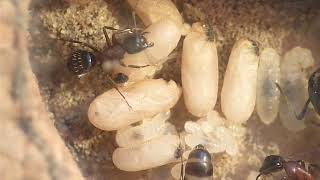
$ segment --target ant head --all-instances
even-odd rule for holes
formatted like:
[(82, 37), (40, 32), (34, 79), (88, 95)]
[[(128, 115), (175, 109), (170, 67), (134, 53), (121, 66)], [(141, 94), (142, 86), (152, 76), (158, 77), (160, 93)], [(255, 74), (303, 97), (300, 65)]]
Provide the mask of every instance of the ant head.
[(198, 149), (205, 150), (205, 148), (202, 144), (198, 144), (198, 145), (194, 147), (194, 149)]
[(285, 161), (281, 156), (275, 155), (270, 155), (266, 157), (262, 165), (262, 166), (259, 171), (262, 174), (266, 174), (278, 171), (283, 169), (283, 165)]
[(144, 35), (149, 32), (145, 32), (139, 33), (138, 32), (130, 35), (130, 36), (125, 39), (123, 44), (125, 47), (126, 51), (130, 54), (134, 54), (140, 52), (145, 49), (154, 45), (153, 43), (149, 43)]
[(128, 77), (126, 74), (122, 73), (117, 73), (115, 77), (113, 79), (117, 84), (121, 84), (127, 82), (129, 78)]

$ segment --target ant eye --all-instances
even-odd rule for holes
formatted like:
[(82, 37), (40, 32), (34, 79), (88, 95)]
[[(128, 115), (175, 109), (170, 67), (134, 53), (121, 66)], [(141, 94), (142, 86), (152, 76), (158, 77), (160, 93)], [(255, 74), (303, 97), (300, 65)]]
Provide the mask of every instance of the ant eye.
[(281, 163), (278, 162), (277, 165), (277, 167), (281, 167)]

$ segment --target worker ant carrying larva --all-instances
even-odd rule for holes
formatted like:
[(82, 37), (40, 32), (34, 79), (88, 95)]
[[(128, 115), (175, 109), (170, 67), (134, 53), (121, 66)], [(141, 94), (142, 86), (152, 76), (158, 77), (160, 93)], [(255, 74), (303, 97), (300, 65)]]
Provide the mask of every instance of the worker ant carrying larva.
[(297, 120), (302, 120), (304, 117), (307, 111), (309, 103), (311, 102), (315, 110), (319, 115), (320, 113), (320, 68), (319, 68), (314, 72), (313, 72), (308, 81), (308, 95), (309, 95), (308, 99), (305, 104), (302, 110), (299, 114), (296, 113), (289, 103), (288, 99), (282, 89), (278, 83), (276, 83), (276, 85), (280, 91), (283, 96), (284, 94), (285, 99), (287, 103), (295, 114)]
[[(149, 32), (143, 32), (143, 30), (136, 27), (135, 13), (133, 11), (134, 28), (129, 28), (121, 30), (111, 27), (107, 26), (103, 27), (103, 31), (106, 41), (104, 48), (100, 50), (93, 46), (84, 42), (69, 39), (59, 38), (59, 40), (79, 44), (89, 48), (94, 51), (92, 52), (81, 50), (77, 50), (72, 53), (68, 60), (67, 65), (70, 72), (80, 77), (88, 73), (95, 65), (97, 60), (101, 61), (106, 60), (102, 63), (104, 63), (106, 68), (104, 69), (109, 73), (115, 65), (119, 65), (127, 67), (136, 68), (142, 68), (150, 65), (141, 66), (131, 65), (126, 65), (120, 61), (123, 59), (125, 53), (134, 54), (142, 51), (147, 48), (151, 47), (155, 44), (148, 42), (144, 35)], [(128, 77), (124, 74), (120, 73), (116, 75), (115, 80), (112, 79), (108, 73), (106, 77), (111, 81), (114, 87), (120, 94), (125, 100), (129, 107), (131, 107), (127, 101), (124, 96), (117, 87), (117, 83), (123, 83), (128, 81)], [(112, 30), (117, 32), (112, 34), (112, 39), (110, 40), (106, 30)], [(126, 36), (121, 43), (117, 37), (117, 36), (123, 34), (127, 35)]]

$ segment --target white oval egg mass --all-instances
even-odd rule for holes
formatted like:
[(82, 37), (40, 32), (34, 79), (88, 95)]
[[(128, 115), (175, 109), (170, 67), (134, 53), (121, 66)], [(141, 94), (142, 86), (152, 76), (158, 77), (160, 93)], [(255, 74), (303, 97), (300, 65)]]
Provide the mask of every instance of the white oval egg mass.
[(209, 111), (213, 109), (216, 103), (218, 90), (218, 58), (216, 45), (214, 41), (209, 41), (204, 31), (199, 24), (200, 23), (195, 23), (192, 27), (190, 31), (184, 40), (183, 45), (181, 67), (181, 76), (183, 93), (184, 97), (184, 101), (187, 108), (190, 113), (198, 117), (205, 116)]
[(280, 96), (280, 92), (275, 83), (280, 83), (280, 57), (278, 53), (274, 49), (270, 48), (265, 48), (260, 54), (260, 60), (258, 69), (257, 92), (256, 107), (257, 105), (257, 112), (261, 121), (266, 124), (272, 123), (276, 118), (279, 110)]
[(239, 123), (243, 123), (247, 121), (250, 117), (254, 109), (256, 100), (256, 91), (257, 79), (258, 65), (259, 59), (257, 54), (257, 48), (254, 42), (245, 39), (241, 39), (236, 42), (232, 49), (231, 53), (225, 74), (223, 85), (221, 93), (221, 106), (222, 110), (228, 121)]
[(167, 164), (175, 161), (176, 150), (178, 149), (180, 142), (178, 135), (165, 135), (147, 142), (139, 146), (132, 147), (128, 148), (117, 148), (113, 153), (112, 159), (115, 166), (121, 170), (128, 171), (139, 171), (149, 169)]
[(90, 105), (88, 112), (89, 121), (95, 126), (100, 129), (109, 131), (113, 130), (117, 130), (125, 127), (131, 124), (142, 120), (146, 118), (150, 118), (155, 115), (161, 112), (166, 112), (176, 104), (180, 97), (181, 91), (177, 84), (172, 80), (168, 82), (162, 79), (149, 79), (131, 85), (124, 88), (118, 88), (126, 98), (128, 102), (132, 108), (130, 108), (121, 95), (114, 89), (109, 90), (96, 98)]

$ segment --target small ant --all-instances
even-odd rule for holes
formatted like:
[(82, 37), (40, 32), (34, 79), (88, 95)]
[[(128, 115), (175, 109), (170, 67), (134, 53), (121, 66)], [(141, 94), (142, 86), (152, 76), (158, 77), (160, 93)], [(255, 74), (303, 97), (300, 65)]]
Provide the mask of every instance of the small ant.
[[(142, 51), (147, 48), (151, 47), (155, 44), (148, 42), (144, 35), (149, 32), (143, 32), (143, 30), (136, 27), (135, 17), (134, 20), (135, 28), (129, 28), (121, 30), (111, 27), (107, 26), (103, 27), (103, 30), (106, 41), (105, 47), (101, 50), (99, 50), (93, 46), (84, 42), (68, 39), (64, 39), (60, 38), (60, 40), (73, 43), (77, 43), (87, 47), (91, 49), (94, 53), (82, 50), (77, 50), (72, 53), (68, 61), (67, 65), (69, 70), (74, 74), (80, 77), (88, 73), (96, 63), (96, 59), (102, 61), (105, 59), (105, 63), (109, 65), (107, 69), (108, 73), (113, 68), (115, 64), (119, 64), (126, 67), (137, 68), (142, 68), (148, 66), (125, 65), (121, 60), (126, 52), (130, 54), (134, 54)], [(108, 28), (110, 30), (115, 30), (118, 31), (112, 34), (112, 38), (111, 41), (107, 33)], [(125, 37), (121, 42), (118, 38), (119, 35), (125, 35)]]
[[(102, 61), (105, 59), (105, 63), (107, 68), (106, 71), (110, 72), (114, 66), (118, 64), (122, 66), (134, 68), (142, 68), (150, 65), (141, 66), (131, 65), (125, 65), (121, 60), (126, 52), (130, 54), (134, 54), (142, 51), (147, 48), (151, 47), (155, 44), (148, 42), (144, 35), (149, 32), (143, 32), (143, 30), (136, 27), (135, 13), (133, 13), (134, 24), (135, 26), (134, 28), (129, 28), (121, 30), (112, 27), (104, 26), (103, 30), (106, 41), (105, 47), (101, 50), (87, 43), (75, 40), (61, 38), (57, 40), (80, 44), (93, 50), (93, 52), (86, 51), (82, 50), (77, 50), (73, 52), (68, 60), (67, 64), (68, 70), (79, 77), (79, 78), (84, 75), (88, 73), (95, 65), (97, 60)], [(125, 100), (129, 107), (131, 107), (127, 101), (124, 96), (117, 87), (117, 83), (124, 83), (128, 80), (128, 76), (124, 75), (126, 74), (118, 73), (114, 81), (108, 73), (107, 77), (112, 83), (114, 87)], [(112, 39), (110, 40), (106, 30), (114, 30), (118, 31), (112, 34)], [(125, 38), (121, 42), (117, 37), (124, 34)]]
[(180, 180), (185, 180), (200, 179), (207, 180), (212, 179), (213, 173), (213, 166), (210, 153), (209, 153), (203, 145), (199, 144), (200, 145), (195, 146), (189, 155), (185, 166), (185, 172), (184, 170), (183, 172), (184, 168), (182, 157), (182, 154), (181, 157), (182, 164), (181, 167), (181, 173)]
[[(302, 110), (299, 114), (295, 114), (297, 120), (302, 120), (306, 114), (309, 103), (311, 102), (314, 108), (319, 115), (320, 113), (320, 68), (319, 68), (314, 72), (313, 72), (308, 81), (308, 93), (309, 97), (304, 106)], [(282, 89), (278, 83), (275, 83), (279, 90), (280, 90), (281, 94), (283, 94), (286, 100), (286, 101), (288, 105), (288, 100)], [(290, 108), (293, 110), (293, 107)]]
[(285, 161), (282, 156), (276, 155), (270, 155), (265, 158), (265, 159), (259, 171), (260, 173), (256, 178), (256, 180), (258, 180), (262, 175), (266, 175), (283, 170), (284, 169), (287, 175), (281, 179), (296, 180), (315, 180), (315, 178), (312, 173), (315, 168), (319, 168), (317, 165), (313, 164), (307, 164), (303, 161), (302, 160), (296, 161)]

